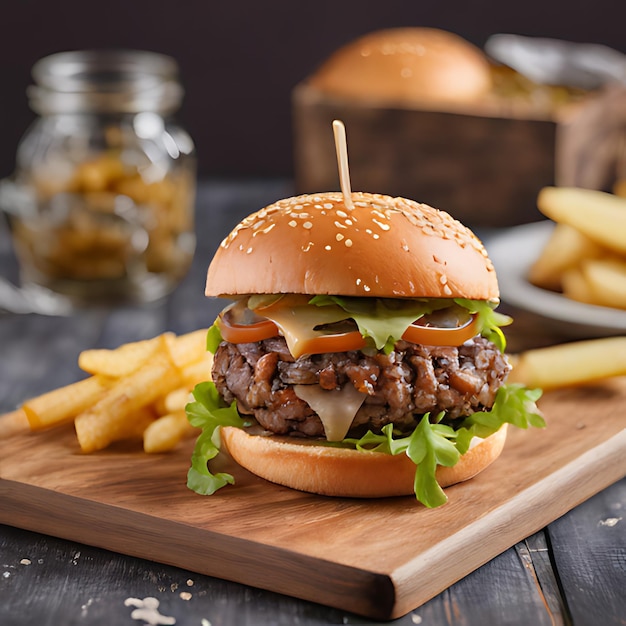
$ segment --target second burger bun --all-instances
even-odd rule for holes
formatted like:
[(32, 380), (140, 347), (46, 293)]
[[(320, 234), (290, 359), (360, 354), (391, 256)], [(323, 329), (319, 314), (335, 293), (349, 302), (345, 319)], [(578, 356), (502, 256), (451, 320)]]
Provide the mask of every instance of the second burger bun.
[[(296, 440), (285, 437), (252, 435), (242, 429), (234, 427), (223, 427), (221, 431), (222, 441), (233, 459), (240, 465), (254, 474), (271, 482), (302, 491), (331, 496), (372, 498), (408, 495), (414, 494), (415, 464), (404, 454), (394, 456), (382, 453), (324, 446), (300, 439)], [(436, 480), (442, 488), (473, 478), (499, 457), (505, 444), (507, 428), (506, 423), (501, 429), (489, 437), (479, 440), (463, 455), (454, 467), (437, 467)]]
[(361, 192), (351, 193), (353, 208), (348, 208), (341, 192), (327, 192), (284, 199), (258, 211), (242, 221), (220, 245), (208, 269), (206, 288), (206, 296), (226, 296), (280, 293), (395, 298), (466, 298), (478, 300), (498, 299), (499, 293), (496, 273), (484, 247), (472, 232), (445, 212), (408, 199)]
[(327, 94), (367, 101), (376, 101), (388, 104), (418, 105), (422, 103), (464, 103), (476, 101), (488, 93), (492, 86), (492, 77), (489, 62), (481, 50), (458, 35), (438, 29), (419, 27), (407, 27), (382, 30), (365, 35), (339, 49), (329, 57), (311, 77), (309, 82), (314, 87)]

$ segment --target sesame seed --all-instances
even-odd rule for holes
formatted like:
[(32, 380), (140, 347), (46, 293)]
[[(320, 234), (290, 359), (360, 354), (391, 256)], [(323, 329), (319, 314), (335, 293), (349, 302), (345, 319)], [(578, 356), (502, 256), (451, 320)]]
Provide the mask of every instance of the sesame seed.
[(332, 249), (331, 245), (326, 245), (325, 248), (325, 250), (330, 251)]
[(335, 221), (334, 223), (336, 227), (344, 229), (348, 228), (347, 227), (347, 226), (338, 221)]
[(292, 220), (287, 224), (291, 227), (295, 227), (297, 226), (297, 222), (295, 220)]
[(303, 223), (303, 228), (307, 229), (307, 230), (311, 229), (313, 225), (312, 222), (308, 221)]
[(347, 218), (348, 216), (348, 215), (345, 211), (341, 210), (337, 210), (336, 213), (339, 217), (343, 218)]
[(371, 288), (367, 285), (364, 284), (363, 287), (364, 291), (368, 292), (371, 291)]
[(253, 234), (253, 238), (254, 238), (260, 234), (266, 234), (272, 230), (276, 225), (276, 223), (271, 223), (265, 228), (260, 230), (256, 230)]
[(447, 282), (447, 276), (445, 275), (441, 275), (439, 278), (439, 282), (443, 285), (445, 285)]
[(350, 239), (346, 239), (344, 243), (346, 247), (351, 247), (353, 244), (352, 240)]
[(390, 226), (389, 224), (383, 223), (375, 219), (371, 220), (383, 230), (386, 231), (390, 230)]
[(379, 239), (380, 237), (380, 235), (376, 233), (373, 233), (372, 237), (374, 238), (372, 239)]
[(331, 209), (333, 208), (333, 204), (331, 203), (326, 203), (322, 206), (326, 209)]
[(301, 250), (304, 252), (308, 252), (314, 244), (312, 243), (314, 242), (308, 242), (306, 246), (301, 247)]
[(252, 252), (253, 248), (251, 247), (249, 247), (248, 249), (247, 247), (246, 254), (250, 254)]
[(344, 239), (344, 235), (340, 233), (337, 233), (335, 237), (338, 242)]
[(450, 295), (452, 294), (452, 290), (450, 288), (448, 284), (445, 284), (444, 288), (443, 290), (446, 295)]
[(351, 226), (353, 224), (352, 220), (348, 219), (346, 219), (344, 223), (348, 226)]

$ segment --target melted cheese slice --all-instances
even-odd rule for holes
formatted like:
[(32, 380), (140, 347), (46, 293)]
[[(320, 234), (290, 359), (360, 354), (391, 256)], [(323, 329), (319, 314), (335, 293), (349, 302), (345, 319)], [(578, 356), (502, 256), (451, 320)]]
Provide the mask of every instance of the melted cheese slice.
[(351, 384), (347, 383), (342, 389), (330, 390), (325, 390), (317, 385), (294, 385), (294, 391), (298, 397), (308, 403), (321, 419), (324, 428), (327, 441), (340, 441), (344, 439), (356, 414), (367, 396), (359, 391)]
[(317, 326), (335, 323), (349, 318), (349, 314), (339, 306), (331, 305), (320, 307), (308, 304), (309, 296), (285, 296), (269, 306), (254, 309), (256, 313), (273, 321), (277, 326), (284, 337), (290, 352), (296, 358), (307, 353), (307, 345), (316, 338), (328, 334), (323, 331), (313, 330)]

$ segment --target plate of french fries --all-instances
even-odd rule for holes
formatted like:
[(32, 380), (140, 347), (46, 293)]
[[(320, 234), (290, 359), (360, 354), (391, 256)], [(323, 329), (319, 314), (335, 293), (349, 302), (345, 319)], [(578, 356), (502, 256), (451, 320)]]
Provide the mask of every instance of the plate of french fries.
[(626, 197), (601, 191), (567, 187), (546, 187), (539, 192), (537, 206), (548, 220), (517, 226), (485, 243), (497, 271), (502, 299), (515, 307), (559, 323), (563, 332), (578, 335), (597, 336), (626, 333)]

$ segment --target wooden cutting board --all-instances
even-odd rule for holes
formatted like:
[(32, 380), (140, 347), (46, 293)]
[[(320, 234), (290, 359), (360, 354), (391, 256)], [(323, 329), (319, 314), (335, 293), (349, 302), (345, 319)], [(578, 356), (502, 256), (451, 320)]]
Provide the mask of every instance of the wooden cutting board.
[(314, 601), (376, 619), (390, 619), (406, 614), (506, 549), (536, 531), (626, 474), (626, 377), (587, 387), (549, 393), (540, 401), (548, 424), (546, 430), (511, 430), (501, 458), (477, 478), (448, 489), (449, 504), (434, 510), (423, 508), (411, 496), (370, 501), (320, 497), (269, 484), (236, 467), (228, 458), (216, 458), (216, 465), (235, 474), (237, 484), (209, 497), (197, 496), (184, 485), (193, 441), (170, 454), (148, 456), (133, 447), (117, 447), (91, 455), (80, 454), (71, 426), (36, 434), (18, 434), (0, 443), (0, 522), (19, 527)]

